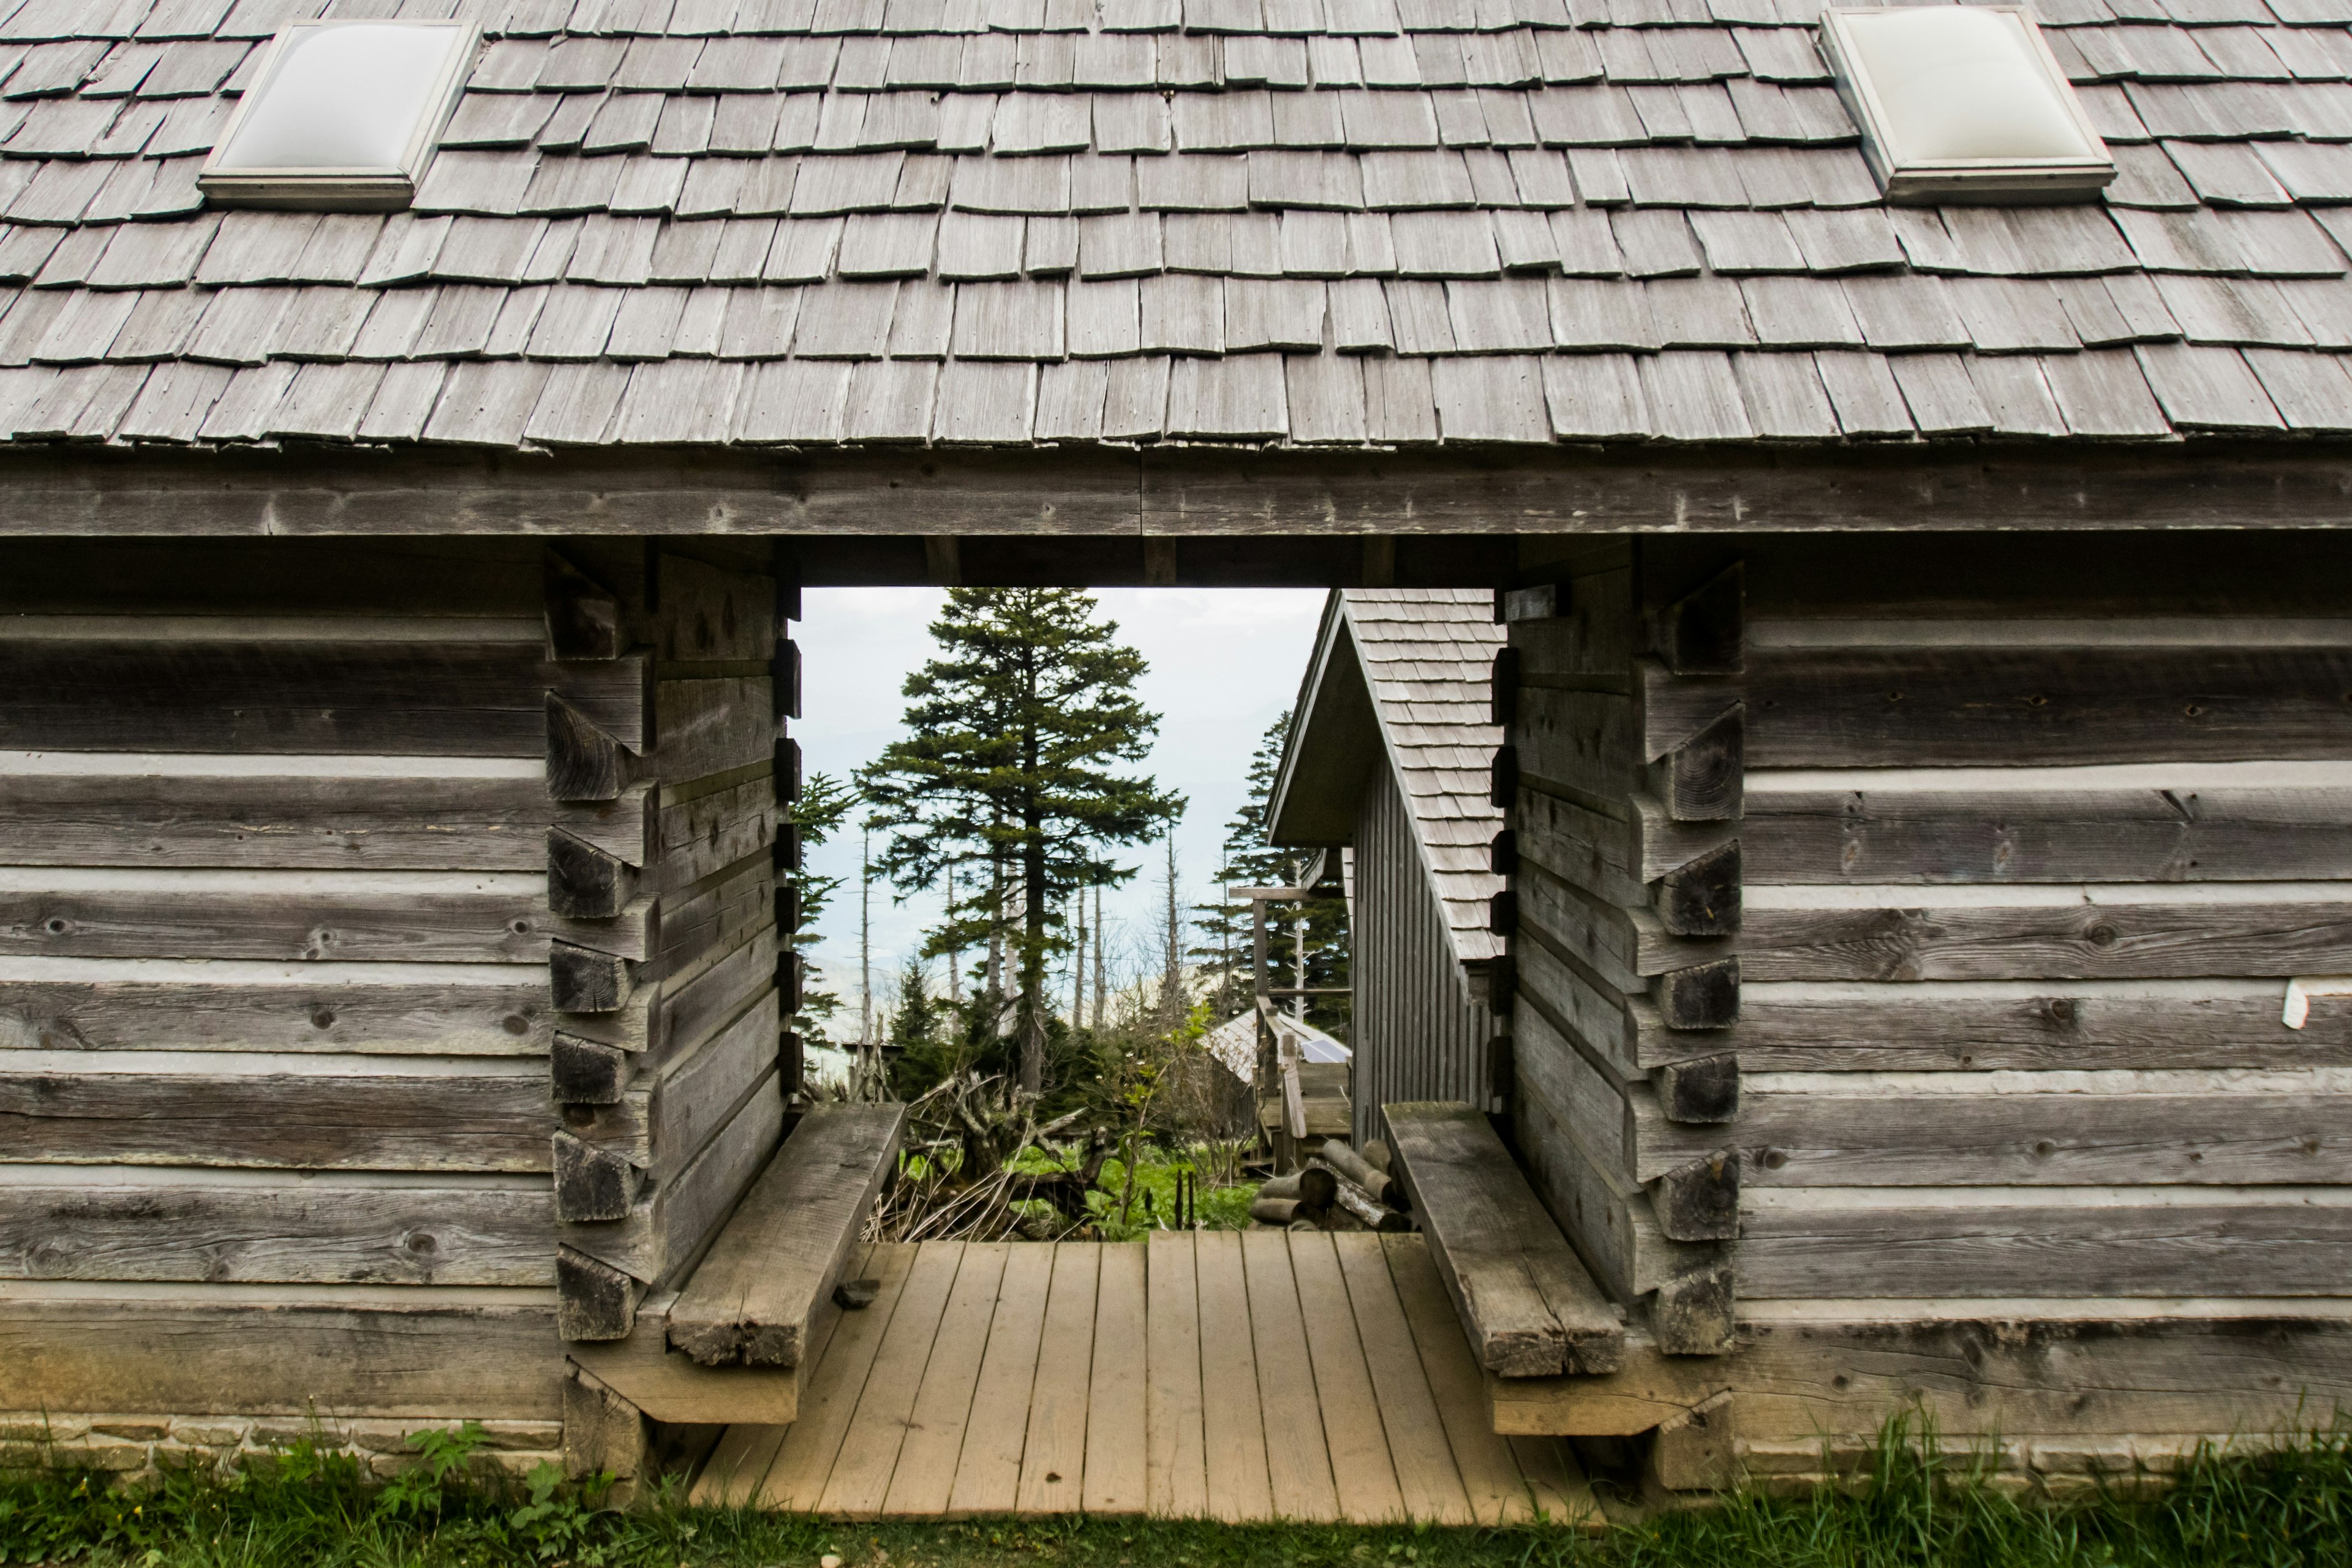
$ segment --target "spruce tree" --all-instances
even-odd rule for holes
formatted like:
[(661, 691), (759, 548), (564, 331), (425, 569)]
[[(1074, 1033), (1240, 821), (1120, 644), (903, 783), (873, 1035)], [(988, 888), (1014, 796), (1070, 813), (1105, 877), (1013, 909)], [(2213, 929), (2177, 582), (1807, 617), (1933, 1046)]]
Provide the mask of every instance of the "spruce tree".
[[(1267, 843), (1266, 814), (1294, 716), (1286, 710), (1265, 731), (1249, 763), (1247, 797), (1227, 825), (1218, 878), (1221, 892), (1224, 887), (1295, 885), (1314, 858), (1314, 851), (1274, 847)], [(1306, 986), (1339, 989), (1349, 984), (1349, 942), (1344, 900), (1328, 898), (1267, 906), (1269, 964), (1275, 987), (1297, 984), (1294, 956), (1302, 938), (1306, 954)], [(1195, 907), (1195, 929), (1209, 940), (1192, 951), (1215, 984), (1219, 1013), (1229, 1016), (1248, 1005), (1253, 976), (1253, 921), (1250, 901), (1220, 900)], [(1344, 998), (1318, 997), (1303, 1011), (1320, 1027), (1344, 1029), (1348, 1013)]]
[(1012, 973), (1022, 1089), (1034, 1093), (1044, 1087), (1049, 959), (1068, 948), (1063, 911), (1074, 889), (1124, 882), (1135, 870), (1108, 859), (1108, 848), (1153, 837), (1183, 808), (1182, 797), (1117, 768), (1146, 757), (1159, 721), (1133, 692), (1147, 666), (1139, 652), (1118, 642), (1116, 623), (1096, 621), (1097, 601), (1076, 590), (954, 588), (930, 631), (941, 653), (904, 682), (906, 734), (859, 774), (877, 826), (888, 834), (877, 865), (901, 890), (935, 888), (952, 867), (981, 867), (976, 875), (959, 874), (945, 922), (928, 936), (927, 954), (1004, 942)]
[[(798, 929), (783, 937), (795, 949), (814, 942), (820, 916), (846, 879), (841, 876), (820, 876), (807, 869), (807, 850), (826, 843), (861, 799), (855, 786), (827, 773), (812, 773), (803, 783), (799, 798), (787, 809), (786, 817), (799, 827), (803, 853), (802, 868), (788, 874), (787, 879), (797, 889)], [(825, 1027), (841, 1005), (837, 994), (804, 984), (801, 1008), (793, 1019), (793, 1026), (809, 1044), (829, 1044)]]

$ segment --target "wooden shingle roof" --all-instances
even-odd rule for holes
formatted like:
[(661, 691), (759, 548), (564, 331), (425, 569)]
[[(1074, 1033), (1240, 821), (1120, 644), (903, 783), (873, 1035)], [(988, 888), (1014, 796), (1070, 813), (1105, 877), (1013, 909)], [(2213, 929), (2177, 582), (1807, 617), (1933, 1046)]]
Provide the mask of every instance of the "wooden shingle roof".
[[(2035, 0), (2051, 40), (2122, 169), (2104, 200), (2068, 207), (1886, 207), (1815, 49), (1809, 0), (0, 0), (0, 437), (147, 443), (427, 442), (476, 446), (1222, 441), (1327, 446), (1636, 440), (1842, 442), (2024, 437), (2116, 440), (2352, 431), (2352, 0)], [(267, 36), (294, 18), (392, 15), (472, 16), (488, 39), (413, 211), (391, 216), (205, 211), (194, 180)]]

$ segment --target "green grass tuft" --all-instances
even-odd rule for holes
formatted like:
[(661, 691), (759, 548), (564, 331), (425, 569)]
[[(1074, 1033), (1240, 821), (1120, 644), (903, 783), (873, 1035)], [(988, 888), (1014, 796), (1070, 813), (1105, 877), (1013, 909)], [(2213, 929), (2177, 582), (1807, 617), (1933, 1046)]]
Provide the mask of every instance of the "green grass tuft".
[(231, 1473), (174, 1472), (142, 1489), (110, 1489), (106, 1478), (46, 1470), (0, 1479), (0, 1564), (69, 1563), (95, 1568), (813, 1568), (828, 1553), (850, 1568), (984, 1568), (1040, 1563), (1089, 1568), (2352, 1568), (2352, 1428), (2336, 1426), (2275, 1451), (2202, 1452), (2185, 1466), (2174, 1489), (2143, 1500), (2111, 1492), (2063, 1506), (2015, 1498), (1965, 1457), (1942, 1455), (1895, 1422), (1864, 1470), (1842, 1487), (1792, 1498), (1742, 1491), (1714, 1508), (1668, 1511), (1594, 1536), (1541, 1527), (1500, 1530), (1251, 1526), (1094, 1518), (849, 1524), (752, 1511), (684, 1508), (673, 1496), (628, 1513), (601, 1507), (595, 1490), (560, 1486), (550, 1466), (518, 1484), (473, 1480), (475, 1433), (421, 1437), (424, 1464), (393, 1485), (371, 1484), (353, 1459), (301, 1444)]

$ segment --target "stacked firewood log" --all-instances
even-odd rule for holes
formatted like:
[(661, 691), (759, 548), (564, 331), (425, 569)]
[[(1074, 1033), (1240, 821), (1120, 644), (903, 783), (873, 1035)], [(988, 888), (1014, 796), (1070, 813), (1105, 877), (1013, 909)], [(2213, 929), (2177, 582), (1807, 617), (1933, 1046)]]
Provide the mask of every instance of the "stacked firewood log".
[(1325, 1139), (1313, 1150), (1299, 1169), (1262, 1183), (1251, 1209), (1251, 1219), (1259, 1226), (1295, 1230), (1349, 1230), (1402, 1232), (1416, 1229), (1402, 1186), (1379, 1163), (1338, 1139)]

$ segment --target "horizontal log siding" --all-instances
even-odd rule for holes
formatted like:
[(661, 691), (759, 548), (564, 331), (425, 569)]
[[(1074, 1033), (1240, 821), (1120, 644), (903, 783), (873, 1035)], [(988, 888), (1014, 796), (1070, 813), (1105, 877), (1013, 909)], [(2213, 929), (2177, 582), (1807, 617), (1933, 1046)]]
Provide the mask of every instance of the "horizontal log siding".
[[(2352, 1295), (2352, 1139), (2342, 1131), (2349, 1007), (2323, 997), (2300, 1033), (2279, 1021), (2285, 977), (2352, 968), (2352, 867), (2345, 804), (2352, 790), (2352, 629), (2302, 583), (2236, 584), (2182, 606), (2168, 581), (2194, 582), (2193, 547), (2116, 551), (2116, 570), (2058, 583), (2032, 568), (2032, 542), (2008, 542), (1975, 576), (2013, 572), (2017, 593), (1955, 593), (1918, 566), (1856, 564), (1826, 592), (1769, 543), (1749, 549), (1746, 802), (1742, 1016), (1722, 1037), (1748, 1074), (1736, 1134), (1744, 1183), (1738, 1284), (1743, 1300), (2088, 1296), (2126, 1317), (2164, 1299)], [(1632, 926), (1588, 933), (1606, 960), (1650, 972), (1676, 962), (1671, 939)], [(1701, 1131), (1628, 1123), (1635, 1160), (1670, 1166)], [(1649, 1051), (1666, 1037), (1634, 1019), (1624, 1038)]]
[(1454, 1100), (1491, 1107), (1495, 1016), (1467, 993), (1442, 910), (1422, 858), (1410, 811), (1393, 771), (1381, 766), (1369, 783), (1360, 809), (1355, 850), (1353, 1113), (1358, 1142), (1386, 1136), (1379, 1108), (1392, 1101)]
[[(721, 664), (733, 705), (755, 709), (757, 777), (675, 822), (679, 848), (611, 920), (555, 914), (547, 883), (550, 828), (639, 868), (664, 835), (658, 785), (598, 802), (555, 802), (547, 786), (545, 702), (551, 690), (632, 752), (656, 752), (653, 694), (700, 661), (765, 658), (772, 587), (740, 575), (751, 647), (682, 647), (642, 611), (645, 552), (628, 545), (567, 553), (620, 596), (617, 657), (582, 662), (555, 658), (543, 613), (548, 552), (540, 545), (67, 548), (27, 542), (0, 551), (0, 1335), (26, 1373), (0, 1379), (0, 1410), (299, 1411), (315, 1396), (349, 1416), (552, 1415), (562, 1363), (553, 1321), (560, 1226), (550, 1174), (562, 1118), (550, 1090), (550, 942), (599, 945), (650, 967), (682, 951), (699, 975), (747, 942), (769, 955), (767, 683)], [(705, 1057), (691, 1098), (629, 1100), (630, 1136), (677, 1124), (701, 1135), (767, 1067)], [(742, 1019), (772, 981), (772, 958), (726, 971), (728, 994), (670, 998), (698, 1041)], [(122, 1389), (92, 1382), (97, 1337), (67, 1332), (59, 1291), (87, 1323), (138, 1319)], [(354, 1301), (342, 1384), (319, 1382), (319, 1337)], [(497, 1329), (476, 1356), (425, 1349), (434, 1334)], [(694, 916), (666, 928), (654, 903), (667, 868)], [(697, 705), (689, 727), (703, 755), (724, 701)], [(747, 1052), (773, 1060), (773, 1010)], [(685, 582), (680, 603), (709, 613), (705, 584)], [(724, 872), (754, 872), (741, 893)]]

